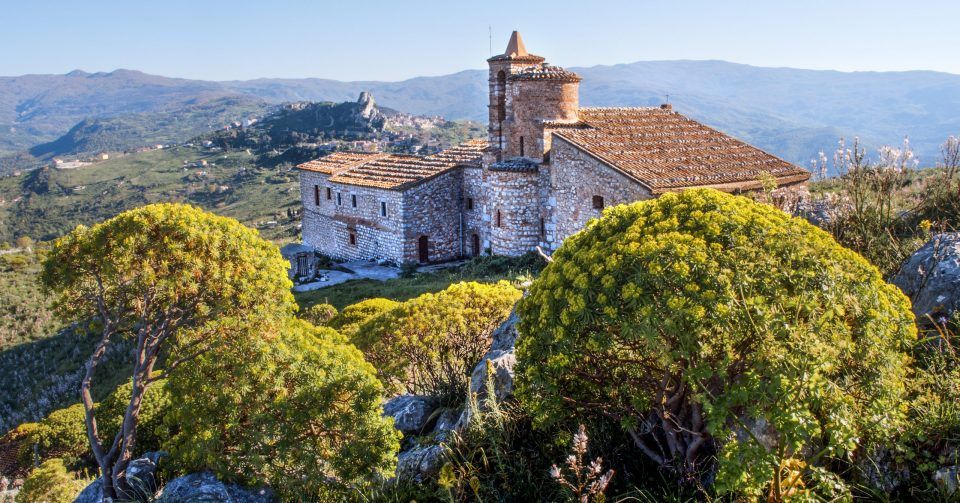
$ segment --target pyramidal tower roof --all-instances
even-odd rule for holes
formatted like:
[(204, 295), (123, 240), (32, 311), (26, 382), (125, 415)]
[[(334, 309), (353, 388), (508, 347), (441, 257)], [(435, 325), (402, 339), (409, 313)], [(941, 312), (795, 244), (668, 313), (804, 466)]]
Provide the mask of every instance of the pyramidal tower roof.
[(542, 62), (545, 58), (528, 53), (522, 38), (519, 32), (515, 30), (512, 33), (505, 51), (503, 54), (491, 57), (488, 61), (505, 60), (527, 62)]
[(513, 31), (504, 54), (513, 57), (520, 57), (529, 55), (525, 47), (523, 40), (518, 31)]

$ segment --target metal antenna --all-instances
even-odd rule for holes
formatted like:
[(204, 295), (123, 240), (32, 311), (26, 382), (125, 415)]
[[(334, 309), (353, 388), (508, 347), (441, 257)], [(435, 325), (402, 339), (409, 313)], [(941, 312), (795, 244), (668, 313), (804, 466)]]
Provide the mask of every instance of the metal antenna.
[(665, 96), (665, 103), (667, 104), (671, 103), (669, 102), (670, 96), (668, 92)]
[(492, 55), (492, 26), (488, 25), (488, 30), (489, 46), (488, 51), (489, 49), (489, 55)]

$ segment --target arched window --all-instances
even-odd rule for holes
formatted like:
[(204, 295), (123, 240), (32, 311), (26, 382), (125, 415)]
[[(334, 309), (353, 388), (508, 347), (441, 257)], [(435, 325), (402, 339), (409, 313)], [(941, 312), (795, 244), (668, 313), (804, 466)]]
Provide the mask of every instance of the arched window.
[(592, 204), (594, 209), (603, 209), (604, 207), (604, 199), (602, 196), (596, 195), (592, 197)]
[(496, 215), (496, 219), (495, 222), (497, 228), (502, 227), (502, 218), (501, 211), (497, 209)]

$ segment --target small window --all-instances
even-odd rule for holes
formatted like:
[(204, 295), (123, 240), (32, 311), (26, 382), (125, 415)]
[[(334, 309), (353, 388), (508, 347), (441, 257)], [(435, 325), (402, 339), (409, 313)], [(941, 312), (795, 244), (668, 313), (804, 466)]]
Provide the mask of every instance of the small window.
[(473, 198), (467, 198), (466, 201), (466, 206), (467, 210), (473, 210), (474, 208), (474, 202)]
[(351, 232), (349, 235), (349, 244), (353, 246), (357, 245), (356, 234)]
[(357, 206), (357, 196), (355, 195), (351, 195), (351, 206), (354, 208), (358, 207)]
[(338, 192), (337, 195), (337, 204), (338, 206), (342, 205), (342, 197), (340, 192)]
[(520, 156), (524, 156), (525, 154), (524, 141), (524, 137), (521, 136), (519, 139), (519, 144)]
[(596, 195), (592, 197), (592, 205), (594, 209), (603, 209), (604, 207), (604, 199), (602, 196)]
[(386, 217), (387, 215), (387, 206), (386, 202), (382, 201), (380, 203), (380, 212), (381, 216)]
[(320, 202), (319, 190), (319, 186), (315, 184), (314, 189), (314, 195), (315, 205), (319, 206)]
[(496, 215), (496, 227), (502, 227), (502, 216), (500, 210), (497, 210)]
[(326, 198), (327, 200), (331, 200), (332, 198), (332, 189), (329, 187), (327, 187), (326, 190)]
[(545, 226), (545, 222), (544, 218), (540, 218), (540, 234), (541, 238), (545, 238), (546, 234)]

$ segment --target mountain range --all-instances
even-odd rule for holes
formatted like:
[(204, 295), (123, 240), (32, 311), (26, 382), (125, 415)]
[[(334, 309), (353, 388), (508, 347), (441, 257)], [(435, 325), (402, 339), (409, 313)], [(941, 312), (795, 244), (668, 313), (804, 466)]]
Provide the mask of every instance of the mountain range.
[[(950, 134), (960, 134), (960, 75), (925, 71), (893, 72), (847, 72), (757, 67), (726, 62), (676, 60), (574, 68), (582, 77), (581, 106), (653, 106), (669, 100), (677, 111), (722, 130), (805, 167), (819, 150), (832, 151), (839, 137), (858, 137), (871, 149), (883, 144), (899, 145), (907, 135), (923, 166), (935, 164), (941, 142)], [(71, 72), (64, 75), (29, 75), (18, 77), (0, 77), (0, 151), (22, 151), (59, 138), (83, 121), (135, 114), (168, 113), (226, 98), (273, 104), (295, 101), (349, 101), (363, 91), (371, 91), (379, 104), (408, 113), (443, 116), (448, 119), (486, 120), (487, 75), (485, 70), (468, 70), (448, 75), (416, 78), (398, 82), (359, 81), (350, 82), (322, 79), (264, 79), (216, 82), (162, 77), (125, 69), (106, 73)]]

